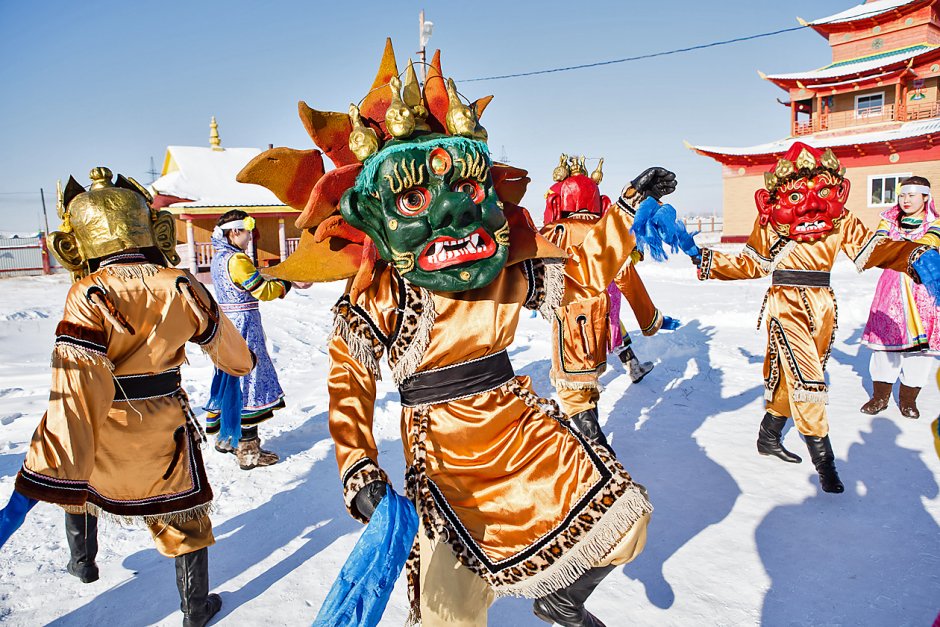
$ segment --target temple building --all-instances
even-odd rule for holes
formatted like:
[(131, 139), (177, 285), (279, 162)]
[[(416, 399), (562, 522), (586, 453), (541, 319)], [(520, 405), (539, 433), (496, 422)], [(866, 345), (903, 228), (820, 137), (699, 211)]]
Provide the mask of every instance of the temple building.
[(845, 11), (810, 22), (799, 21), (827, 38), (832, 50), (832, 63), (815, 70), (761, 76), (787, 92), (790, 121), (790, 137), (750, 147), (689, 146), (697, 153), (711, 157), (723, 165), (724, 241), (745, 242), (756, 216), (753, 193), (763, 185), (763, 175), (787, 150), (795, 139), (819, 148), (831, 147), (846, 169), (852, 186), (847, 206), (869, 226), (876, 226), (879, 212), (894, 204), (897, 185), (902, 178), (916, 173), (940, 185), (940, 104), (937, 99), (940, 74), (940, 0), (870, 0)]
[(241, 209), (252, 215), (256, 221), (252, 254), (260, 268), (280, 262), (292, 252), (301, 234), (293, 223), (299, 212), (285, 205), (264, 187), (236, 182), (236, 175), (249, 161), (263, 151), (257, 148), (222, 148), (216, 121), (213, 116), (210, 125), (209, 147), (187, 146), (168, 146), (161, 176), (151, 184), (155, 208), (165, 208), (177, 217), (178, 251), (182, 260), (180, 265), (196, 273), (207, 272), (212, 255), (211, 234), (218, 217), (233, 209)]

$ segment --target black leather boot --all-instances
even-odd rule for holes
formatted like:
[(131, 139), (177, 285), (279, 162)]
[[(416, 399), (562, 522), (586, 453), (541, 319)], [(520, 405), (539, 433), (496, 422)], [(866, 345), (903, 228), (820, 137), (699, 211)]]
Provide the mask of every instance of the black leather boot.
[(89, 514), (75, 514), (65, 513), (65, 520), (66, 537), (70, 550), (70, 560), (67, 566), (67, 572), (79, 579), (84, 583), (90, 583), (99, 579), (99, 570), (95, 562), (98, 549), (97, 528), (97, 518)]
[(835, 467), (833, 453), (828, 435), (823, 437), (804, 436), (810, 455), (819, 475), (821, 488), (826, 492), (833, 493), (844, 493), (844, 486), (840, 479)]
[(786, 418), (774, 416), (772, 413), (767, 412), (762, 420), (757, 441), (757, 450), (762, 455), (771, 455), (791, 463), (801, 463), (802, 459), (784, 448), (781, 441), (782, 431), (786, 423)]
[(599, 584), (616, 566), (595, 567), (586, 572), (577, 580), (573, 584), (535, 600), (533, 607), (534, 614), (543, 621), (550, 623), (556, 623), (565, 627), (606, 627), (596, 616), (586, 610), (584, 603)]
[(594, 407), (590, 409), (571, 416), (570, 420), (580, 432), (586, 438), (604, 447), (613, 455), (614, 451), (608, 442), (599, 424), (597, 408)]
[(175, 558), (177, 584), (181, 600), (180, 608), (184, 615), (183, 627), (204, 627), (215, 614), (221, 609), (222, 603), (221, 597), (217, 594), (209, 594), (208, 565), (208, 548), (203, 548), (196, 551), (179, 556)]

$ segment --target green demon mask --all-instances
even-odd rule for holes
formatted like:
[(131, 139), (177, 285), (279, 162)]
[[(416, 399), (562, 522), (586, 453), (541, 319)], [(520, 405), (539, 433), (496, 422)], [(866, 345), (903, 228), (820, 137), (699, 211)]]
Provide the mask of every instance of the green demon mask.
[(366, 233), (373, 241), (381, 258), (395, 267), (409, 282), (433, 291), (456, 292), (484, 287), (494, 279), (504, 266), (508, 257), (509, 228), (490, 176), (491, 163), (485, 142), (466, 138), (433, 134), (406, 141), (393, 141), (367, 160), (354, 186), (343, 195), (340, 205), (341, 213), (348, 223)]

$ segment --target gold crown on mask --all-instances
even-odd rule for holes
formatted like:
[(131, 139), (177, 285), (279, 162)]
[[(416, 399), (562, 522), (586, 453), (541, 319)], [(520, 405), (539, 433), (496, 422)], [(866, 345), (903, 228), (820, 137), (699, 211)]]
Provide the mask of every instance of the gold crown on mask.
[(763, 173), (765, 188), (773, 194), (784, 182), (798, 177), (801, 171), (812, 171), (820, 168), (830, 172), (840, 177), (844, 176), (845, 170), (831, 148), (827, 148), (818, 159), (808, 150), (803, 147), (794, 161), (783, 157), (778, 161), (773, 171)]
[(391, 41), (387, 40), (383, 56), (371, 88), (358, 104), (351, 104), (346, 113), (314, 110), (302, 101), (299, 106), (304, 125), (318, 147), (338, 166), (361, 163), (378, 152), (390, 141), (411, 139), (427, 133), (437, 133), (486, 141), (488, 137), (479, 120), (493, 96), (484, 97), (472, 102), (466, 102), (457, 91), (456, 82), (443, 76), (438, 52), (427, 66), (426, 76), (423, 84), (419, 81), (413, 62), (409, 60), (403, 73), (399, 72)]
[(176, 265), (180, 261), (175, 249), (175, 220), (168, 211), (156, 211), (151, 207), (152, 195), (134, 179), (119, 174), (114, 182), (112, 170), (99, 166), (90, 170), (91, 185), (87, 191), (74, 177), (70, 177), (63, 191), (58, 183), (57, 213), (62, 222), (60, 230), (50, 234), (50, 244), (53, 252), (63, 265), (77, 278), (89, 272), (88, 261), (127, 250), (157, 247), (171, 264)]
[[(554, 181), (559, 182), (571, 176), (578, 175), (587, 175), (587, 170), (585, 164), (586, 156), (572, 156), (562, 153), (559, 158), (559, 165), (555, 167), (552, 173), (552, 177)], [(590, 176), (598, 186), (603, 181), (603, 165), (604, 159), (600, 158), (597, 166)]]

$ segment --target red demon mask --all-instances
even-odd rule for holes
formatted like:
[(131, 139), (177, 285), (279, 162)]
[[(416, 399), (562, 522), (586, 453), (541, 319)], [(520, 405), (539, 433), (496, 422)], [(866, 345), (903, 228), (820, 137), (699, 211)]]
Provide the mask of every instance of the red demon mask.
[(599, 218), (611, 204), (609, 197), (600, 194), (599, 187), (591, 177), (583, 174), (576, 174), (567, 177), (563, 180), (552, 185), (546, 197), (546, 207), (544, 217), (544, 224), (549, 224), (577, 213), (588, 214)]
[(812, 241), (823, 238), (835, 227), (843, 216), (850, 189), (850, 182), (843, 177), (844, 171), (831, 149), (822, 152), (803, 143), (795, 142), (773, 170), (765, 174), (765, 189), (759, 189), (754, 196), (762, 225), (769, 223), (780, 234), (796, 241)]

